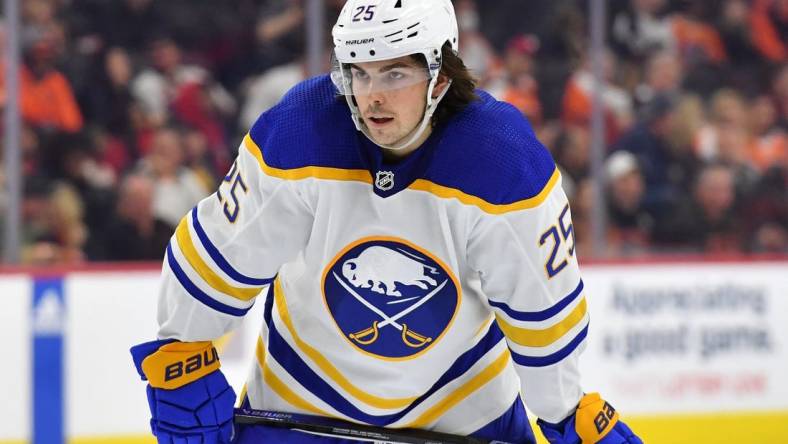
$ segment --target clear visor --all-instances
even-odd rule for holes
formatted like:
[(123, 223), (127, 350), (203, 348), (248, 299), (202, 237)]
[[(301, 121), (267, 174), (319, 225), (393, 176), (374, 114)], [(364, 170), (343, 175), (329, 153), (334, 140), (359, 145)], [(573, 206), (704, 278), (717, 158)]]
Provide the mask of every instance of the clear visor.
[(408, 58), (400, 58), (395, 60), (349, 64), (332, 63), (332, 78), (340, 93), (346, 95), (363, 96), (377, 93), (401, 90), (418, 84), (428, 82), (431, 78), (427, 68), (415, 60)]

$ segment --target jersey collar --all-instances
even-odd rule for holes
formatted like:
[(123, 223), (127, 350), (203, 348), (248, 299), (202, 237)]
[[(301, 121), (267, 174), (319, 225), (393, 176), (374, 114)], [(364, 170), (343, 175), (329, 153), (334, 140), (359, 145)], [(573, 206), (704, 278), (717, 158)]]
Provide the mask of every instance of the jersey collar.
[(386, 161), (383, 157), (382, 148), (376, 145), (360, 132), (357, 133), (362, 158), (372, 177), (372, 185), (374, 193), (383, 198), (391, 196), (410, 186), (414, 181), (422, 177), (429, 166), (435, 149), (442, 139), (442, 130), (435, 127), (430, 135), (421, 146), (403, 158), (393, 162)]

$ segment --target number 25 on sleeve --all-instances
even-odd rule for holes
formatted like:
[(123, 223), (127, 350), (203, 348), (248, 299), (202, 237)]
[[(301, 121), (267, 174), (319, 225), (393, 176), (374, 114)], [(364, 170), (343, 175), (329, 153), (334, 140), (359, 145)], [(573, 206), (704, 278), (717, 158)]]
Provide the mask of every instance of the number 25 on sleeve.
[[(570, 258), (574, 256), (575, 244), (573, 225), (568, 217), (569, 205), (567, 204), (563, 209), (555, 224), (553, 225), (540, 236), (539, 242), (540, 248), (548, 244), (551, 249), (548, 259), (545, 264), (545, 269), (549, 279), (553, 278), (565, 268)], [(559, 253), (559, 248), (562, 243), (569, 243), (571, 237), (571, 245), (567, 246), (565, 257), (560, 262), (556, 264), (556, 260)]]
[(220, 192), (216, 193), (220, 201), (223, 205), (223, 212), (225, 216), (230, 223), (234, 223), (237, 219), (240, 209), (239, 200), (237, 194), (237, 188), (240, 187), (244, 193), (248, 193), (248, 188), (238, 170), (236, 163), (234, 163), (228, 175), (222, 181), (226, 183), (231, 183), (230, 188), (230, 197), (232, 201), (232, 205), (227, 201), (224, 198)]

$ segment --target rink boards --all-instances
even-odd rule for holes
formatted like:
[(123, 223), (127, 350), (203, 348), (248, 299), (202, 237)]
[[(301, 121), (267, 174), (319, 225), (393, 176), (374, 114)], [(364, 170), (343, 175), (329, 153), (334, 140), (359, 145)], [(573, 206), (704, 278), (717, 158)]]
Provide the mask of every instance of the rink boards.
[[(648, 442), (783, 442), (788, 434), (788, 261), (719, 262), (691, 262), (583, 265), (583, 275), (591, 318), (588, 346), (582, 358), (584, 389), (601, 392)], [(133, 367), (128, 350), (131, 345), (154, 338), (158, 272), (154, 267), (105, 268), (31, 274), (20, 271), (0, 273), (0, 336), (8, 339), (0, 368), (0, 443), (50, 442), (95, 443), (147, 442), (148, 414), (143, 385)], [(249, 366), (262, 305), (257, 303), (241, 330), (220, 341), (223, 369), (239, 392)]]

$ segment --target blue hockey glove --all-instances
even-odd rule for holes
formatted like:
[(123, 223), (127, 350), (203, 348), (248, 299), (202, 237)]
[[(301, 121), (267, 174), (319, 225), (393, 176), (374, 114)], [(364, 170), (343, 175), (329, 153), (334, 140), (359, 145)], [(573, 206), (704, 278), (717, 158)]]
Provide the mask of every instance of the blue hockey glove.
[(147, 394), (151, 415), (151, 429), (160, 444), (230, 444), (232, 436), (235, 394), (219, 369), (220, 365), (217, 352), (211, 342), (198, 342), (188, 343), (166, 340), (148, 342), (132, 347), (131, 352), (136, 367), (142, 379), (148, 381)]
[(642, 440), (635, 435), (626, 424), (619, 420), (619, 415), (613, 407), (601, 398), (598, 393), (591, 393), (585, 395), (580, 401), (576, 411), (573, 415), (558, 424), (553, 424), (538, 420), (537, 422), (545, 438), (552, 444), (590, 444), (594, 443), (605, 444), (643, 444)]

